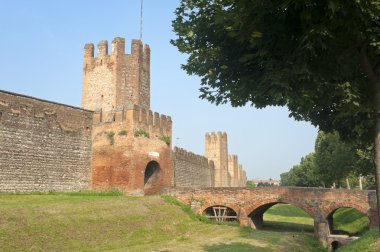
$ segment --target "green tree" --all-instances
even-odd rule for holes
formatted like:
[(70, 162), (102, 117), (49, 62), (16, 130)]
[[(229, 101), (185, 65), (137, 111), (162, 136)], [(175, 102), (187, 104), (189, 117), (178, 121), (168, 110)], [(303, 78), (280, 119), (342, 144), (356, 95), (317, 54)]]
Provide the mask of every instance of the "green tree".
[[(342, 138), (359, 140), (366, 145), (372, 138), (376, 151), (377, 181), (380, 181), (380, 0), (374, 0), (187, 0), (181, 0), (172, 26), (178, 37), (171, 42), (182, 52), (189, 54), (188, 62), (182, 67), (189, 73), (201, 76), (201, 97), (217, 104), (229, 102), (234, 106), (241, 106), (248, 103), (258, 108), (271, 105), (288, 106), (291, 116), (298, 120), (309, 121), (324, 131), (337, 130)], [(380, 183), (377, 186), (378, 209), (380, 209)]]
[(343, 142), (337, 133), (326, 133), (321, 131), (318, 134), (315, 145), (315, 151), (302, 158), (300, 164), (293, 166), (289, 172), (281, 174), (281, 185), (286, 186), (318, 186), (329, 187), (334, 184), (339, 187), (348, 187), (347, 180), (352, 187), (358, 185), (359, 176), (374, 175), (373, 154), (370, 149), (357, 149), (360, 147), (352, 143)]
[(316, 173), (315, 157), (315, 153), (311, 153), (306, 156), (302, 158), (300, 164), (292, 167), (289, 172), (283, 173), (280, 175), (281, 179), (281, 186), (291, 186), (310, 187), (314, 187), (322, 185), (319, 178), (318, 173)]
[(315, 147), (315, 154), (316, 172), (324, 182), (326, 186), (331, 186), (334, 182), (338, 186), (343, 186), (343, 185), (350, 174), (356, 171), (357, 169), (356, 165), (359, 158), (356, 154), (356, 150), (353, 144), (347, 143), (342, 142), (339, 137), (338, 133), (329, 133), (319, 132), (316, 142)]

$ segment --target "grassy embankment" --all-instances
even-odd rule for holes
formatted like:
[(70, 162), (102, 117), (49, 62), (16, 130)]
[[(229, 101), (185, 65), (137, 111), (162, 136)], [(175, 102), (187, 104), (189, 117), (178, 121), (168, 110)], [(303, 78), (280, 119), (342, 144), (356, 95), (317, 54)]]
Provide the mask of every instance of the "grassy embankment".
[[(207, 220), (191, 213), (186, 206), (179, 206), (171, 197), (127, 197), (115, 192), (103, 194), (95, 193), (76, 193), (37, 195), (0, 195), (0, 251), (153, 251), (285, 251), (325, 251), (313, 237), (312, 221), (303, 211), (288, 205), (277, 205), (268, 210), (264, 217), (267, 230), (259, 231), (248, 228), (242, 228), (235, 225), (221, 225), (209, 224)], [(295, 224), (287, 224), (290, 222), (298, 222)]]
[(311, 233), (274, 232), (270, 231), (257, 231), (236, 226), (210, 224), (200, 221), (193, 215), (187, 213), (173, 203), (170, 198), (165, 200), (159, 196), (149, 197), (129, 197), (112, 193), (107, 196), (94, 193), (79, 193), (75, 194), (25, 195), (0, 195), (0, 251), (323, 251), (318, 249), (318, 244), (312, 237)]

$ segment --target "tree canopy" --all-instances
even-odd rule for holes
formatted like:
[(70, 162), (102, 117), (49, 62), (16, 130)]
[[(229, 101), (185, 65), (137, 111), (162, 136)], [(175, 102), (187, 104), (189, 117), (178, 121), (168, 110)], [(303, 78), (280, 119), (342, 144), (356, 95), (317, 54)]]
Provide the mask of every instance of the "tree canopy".
[(317, 187), (322, 185), (320, 182), (319, 177), (316, 173), (315, 160), (315, 153), (311, 153), (305, 157), (301, 158), (300, 164), (293, 166), (289, 172), (283, 173), (280, 175), (281, 179), (281, 186), (289, 186), (312, 187)]
[(338, 130), (343, 137), (359, 138), (368, 141), (373, 135), (374, 90), (370, 79), (377, 73), (380, 77), (380, 0), (271, 0), (182, 0), (175, 13), (177, 18), (173, 21), (173, 27), (178, 37), (171, 42), (182, 52), (189, 54), (188, 62), (183, 66), (187, 73), (201, 76), (201, 97), (217, 104), (229, 102), (234, 106), (250, 104), (260, 108), (270, 105), (287, 106), (290, 111), (290, 115), (296, 119), (309, 121), (324, 131)]
[[(315, 152), (309, 154), (305, 157), (301, 158), (300, 164), (294, 166), (287, 172), (281, 174), (281, 185), (285, 186), (324, 187), (330, 187), (334, 184), (341, 187), (346, 187), (347, 178), (352, 185), (358, 184), (358, 180), (359, 176), (369, 176), (367, 180), (371, 178), (375, 175), (375, 168), (373, 163), (374, 155), (372, 148), (366, 149), (360, 149), (361, 146), (357, 146), (352, 143), (343, 142), (336, 132), (332, 133), (319, 132), (315, 144)], [(371, 184), (367, 185), (371, 188)]]
[(201, 77), (201, 97), (217, 104), (231, 102), (232, 106), (241, 106), (248, 103), (258, 108), (269, 106), (287, 106), (293, 118), (310, 122), (324, 131), (337, 131), (342, 138), (354, 140), (368, 146), (372, 138), (375, 148), (378, 214), (380, 219), (380, 0), (188, 0), (180, 0), (180, 6), (175, 10), (176, 17), (172, 24), (177, 37), (172, 42), (181, 52), (189, 54), (188, 62), (182, 66), (187, 72)]

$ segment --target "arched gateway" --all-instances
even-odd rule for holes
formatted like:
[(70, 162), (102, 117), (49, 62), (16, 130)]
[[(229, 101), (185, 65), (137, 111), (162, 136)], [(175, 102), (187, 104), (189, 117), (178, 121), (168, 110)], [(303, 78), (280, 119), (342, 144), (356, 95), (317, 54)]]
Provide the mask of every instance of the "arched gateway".
[(144, 177), (144, 187), (149, 187), (153, 185), (159, 181), (161, 172), (160, 165), (155, 161), (150, 161), (147, 165), (145, 170)]

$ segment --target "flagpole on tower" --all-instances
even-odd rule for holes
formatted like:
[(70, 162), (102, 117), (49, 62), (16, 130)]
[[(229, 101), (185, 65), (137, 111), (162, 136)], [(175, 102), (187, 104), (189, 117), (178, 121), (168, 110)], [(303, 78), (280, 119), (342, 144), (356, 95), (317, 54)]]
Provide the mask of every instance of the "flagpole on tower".
[(141, 0), (140, 16), (140, 40), (142, 40), (143, 24), (143, 0)]

